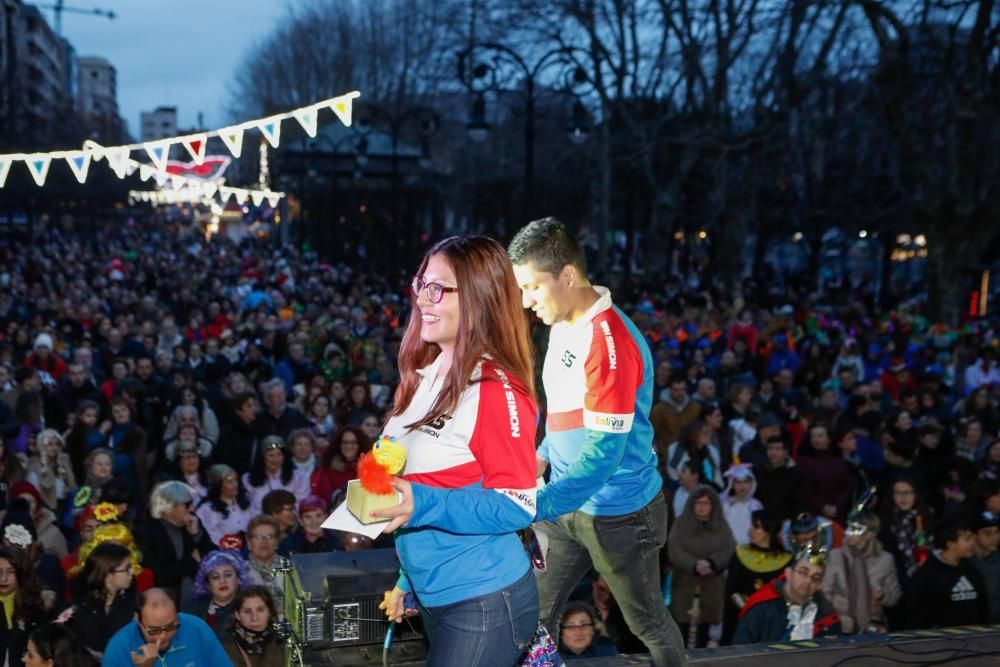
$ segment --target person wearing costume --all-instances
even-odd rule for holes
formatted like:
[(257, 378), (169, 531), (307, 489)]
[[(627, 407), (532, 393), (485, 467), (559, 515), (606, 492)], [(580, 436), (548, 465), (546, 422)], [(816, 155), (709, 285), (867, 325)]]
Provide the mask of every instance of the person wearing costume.
[(749, 530), (750, 543), (737, 546), (728, 568), (725, 592), (725, 605), (723, 617), (723, 631), (720, 643), (725, 646), (732, 643), (739, 615), (748, 598), (774, 579), (780, 576), (794, 556), (783, 548), (780, 536), (781, 521), (771, 516), (766, 510), (757, 510), (751, 516), (751, 526)]
[(840, 621), (836, 611), (823, 594), (821, 589), (826, 562), (826, 551), (809, 545), (798, 554), (779, 578), (772, 580), (749, 598), (740, 614), (739, 620), (733, 640), (733, 644), (749, 644), (769, 642), (806, 640), (822, 636), (835, 636), (841, 633)]

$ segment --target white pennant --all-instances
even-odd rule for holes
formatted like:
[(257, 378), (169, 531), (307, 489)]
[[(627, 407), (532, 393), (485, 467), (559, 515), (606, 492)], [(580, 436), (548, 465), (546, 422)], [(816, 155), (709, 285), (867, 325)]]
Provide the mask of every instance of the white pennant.
[(172, 189), (178, 190), (182, 189), (186, 184), (186, 180), (184, 177), (177, 175), (171, 175), (169, 178), (171, 185)]
[(317, 133), (318, 108), (314, 106), (310, 106), (292, 111), (293, 115), (303, 128), (309, 137), (315, 137)]
[(4, 187), (10, 168), (13, 159), (7, 158), (0, 158), (0, 188)]
[(242, 205), (247, 199), (249, 194), (248, 190), (239, 188), (234, 188), (233, 190), (237, 203)]
[(265, 195), (264, 191), (254, 190), (249, 193), (252, 202), (255, 207), (260, 207), (263, 202)]
[(207, 140), (207, 134), (201, 133), (190, 136), (182, 142), (196, 164), (201, 166), (205, 159)]
[(145, 182), (154, 176), (155, 171), (151, 166), (144, 164), (140, 164), (139, 169), (140, 179)]
[(242, 147), (242, 142), (244, 130), (243, 126), (226, 127), (219, 131), (219, 136), (230, 151), (233, 156), (237, 158), (241, 157)]
[(223, 186), (219, 188), (219, 191), (221, 202), (223, 205), (227, 204), (229, 200), (234, 194), (233, 189), (228, 187)]
[(271, 208), (276, 208), (281, 198), (281, 194), (272, 192), (269, 191), (266, 196), (268, 203)]
[(128, 166), (129, 150), (127, 147), (113, 147), (105, 149), (105, 158), (107, 159), (109, 166), (120, 179), (125, 178)]
[(217, 184), (209, 182), (203, 185), (202, 188), (203, 196), (207, 198), (211, 198), (215, 195), (218, 190)]
[(137, 171), (138, 163), (130, 160), (126, 169), (126, 174), (129, 176), (133, 175)]
[(280, 141), (281, 121), (280, 117), (274, 116), (258, 122), (257, 126), (268, 142), (273, 148), (278, 148)]
[(166, 172), (158, 171), (154, 171), (154, 178), (156, 183), (158, 187), (163, 187), (167, 183), (168, 179)]
[(159, 170), (164, 170), (169, 156), (171, 142), (168, 140), (161, 140), (157, 141), (144, 143), (144, 147), (154, 166)]
[(86, 181), (92, 157), (92, 151), (70, 151), (65, 154), (65, 159), (77, 180), (81, 184)]
[(353, 99), (361, 95), (356, 91), (333, 99), (329, 105), (335, 114), (345, 126), (351, 126), (352, 122), (352, 111)]
[(51, 161), (51, 155), (43, 153), (24, 155), (25, 162), (33, 179), (38, 186), (44, 185)]

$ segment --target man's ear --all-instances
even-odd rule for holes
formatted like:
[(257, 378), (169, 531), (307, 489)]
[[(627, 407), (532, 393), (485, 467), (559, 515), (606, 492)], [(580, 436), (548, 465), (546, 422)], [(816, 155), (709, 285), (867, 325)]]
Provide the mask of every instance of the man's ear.
[(567, 287), (572, 287), (576, 284), (578, 277), (577, 268), (570, 264), (566, 264), (562, 269), (559, 275), (559, 281)]

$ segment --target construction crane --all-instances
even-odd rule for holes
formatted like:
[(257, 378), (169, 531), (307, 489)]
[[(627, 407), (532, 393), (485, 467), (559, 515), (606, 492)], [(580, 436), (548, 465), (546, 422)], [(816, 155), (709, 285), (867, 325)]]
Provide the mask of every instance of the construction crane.
[(109, 18), (109, 20), (114, 20), (116, 16), (115, 12), (96, 8), (89, 9), (66, 6), (64, 0), (56, 0), (55, 5), (36, 5), (40, 8), (53, 10), (54, 14), (54, 29), (56, 33), (61, 35), (61, 25), (62, 15), (63, 11)]

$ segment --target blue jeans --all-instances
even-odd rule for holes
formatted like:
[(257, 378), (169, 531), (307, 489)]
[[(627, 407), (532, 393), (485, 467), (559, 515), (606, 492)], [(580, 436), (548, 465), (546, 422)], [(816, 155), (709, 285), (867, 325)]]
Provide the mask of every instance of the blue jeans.
[(683, 638), (662, 597), (658, 554), (666, 542), (668, 511), (663, 493), (658, 493), (646, 506), (634, 513), (620, 516), (594, 516), (578, 511), (562, 515), (554, 522), (546, 521), (534, 524), (535, 531), (544, 533), (549, 539), (546, 561), (547, 569), (538, 575), (541, 621), (554, 636), (558, 632), (561, 612), (574, 588), (591, 567), (604, 576), (630, 630), (644, 643), (657, 667), (682, 667), (687, 664)]
[(497, 592), (438, 607), (419, 607), (430, 646), (426, 661), (427, 667), (512, 667), (527, 649), (537, 627), (538, 617), (538, 593), (534, 575), (530, 567), (523, 577), (513, 584)]

